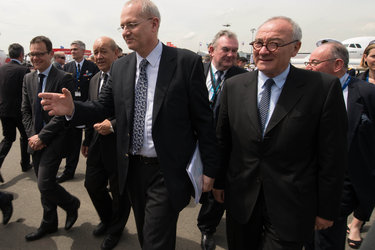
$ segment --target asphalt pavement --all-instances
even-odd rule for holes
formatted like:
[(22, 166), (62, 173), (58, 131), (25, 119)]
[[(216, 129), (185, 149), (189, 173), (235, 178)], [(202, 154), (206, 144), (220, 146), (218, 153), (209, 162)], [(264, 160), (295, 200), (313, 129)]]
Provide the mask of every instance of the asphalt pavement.
[[(0, 224), (0, 250), (16, 249), (29, 250), (43, 249), (50, 250), (63, 250), (67, 249), (80, 250), (88, 249), (86, 250), (100, 249), (100, 245), (104, 237), (95, 237), (91, 234), (93, 230), (100, 221), (84, 186), (85, 160), (81, 155), (74, 179), (63, 183), (62, 186), (67, 189), (70, 193), (78, 197), (81, 202), (78, 219), (72, 228), (68, 232), (64, 228), (66, 213), (60, 208), (58, 208), (59, 223), (58, 231), (39, 240), (31, 242), (27, 242), (24, 237), (27, 234), (34, 231), (39, 227), (42, 217), (42, 209), (40, 201), (40, 194), (37, 187), (36, 179), (33, 169), (25, 173), (21, 172), (19, 142), (18, 137), (3, 164), (1, 172), (6, 183), (0, 184), (0, 190), (12, 193), (14, 197), (13, 205), (14, 209), (13, 215), (8, 225), (4, 225)], [(200, 232), (196, 225), (197, 223), (196, 219), (201, 205), (197, 205), (192, 201), (180, 214), (178, 222), (176, 250), (189, 250), (200, 249)], [(123, 249), (136, 250), (141, 249), (138, 242), (133, 214), (132, 211), (118, 246), (114, 249)], [(215, 239), (217, 244), (216, 250), (227, 249), (225, 234), (225, 215), (219, 226), (215, 235)], [(61, 172), (65, 163), (65, 158), (61, 164), (59, 173)], [(364, 228), (366, 232), (369, 228), (367, 224)], [(375, 219), (373, 214), (371, 222)]]

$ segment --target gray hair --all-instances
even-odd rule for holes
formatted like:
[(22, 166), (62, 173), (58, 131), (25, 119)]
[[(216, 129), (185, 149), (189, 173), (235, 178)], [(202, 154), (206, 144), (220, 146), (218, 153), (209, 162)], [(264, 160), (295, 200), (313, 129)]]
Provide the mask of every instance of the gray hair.
[(86, 48), (85, 42), (84, 44), (83, 42), (79, 40), (76, 40), (72, 42), (71, 45), (77, 45), (83, 50), (87, 49)]
[(217, 45), (217, 41), (223, 36), (225, 36), (229, 38), (233, 38), (237, 40), (237, 36), (234, 32), (227, 30), (222, 30), (218, 32), (215, 36), (211, 44), (215, 49)]
[(258, 29), (268, 22), (281, 19), (282, 20), (284, 20), (291, 24), (292, 28), (292, 40), (296, 40), (301, 41), (302, 37), (302, 31), (299, 25), (290, 18), (285, 16), (274, 16), (276, 17), (272, 17), (264, 22), (264, 23), (260, 25)]
[(161, 18), (160, 13), (157, 7), (152, 1), (148, 0), (129, 0), (129, 1), (125, 3), (125, 6), (139, 2), (140, 2), (142, 6), (142, 10), (141, 15), (142, 15), (146, 17), (156, 17), (160, 20), (158, 21), (161, 22)]
[(347, 69), (348, 68), (349, 60), (349, 55), (348, 51), (345, 46), (340, 43), (334, 42), (326, 42), (328, 43), (324, 43), (323, 46), (328, 46), (331, 54), (331, 57), (334, 58), (342, 59), (344, 63), (344, 67)]

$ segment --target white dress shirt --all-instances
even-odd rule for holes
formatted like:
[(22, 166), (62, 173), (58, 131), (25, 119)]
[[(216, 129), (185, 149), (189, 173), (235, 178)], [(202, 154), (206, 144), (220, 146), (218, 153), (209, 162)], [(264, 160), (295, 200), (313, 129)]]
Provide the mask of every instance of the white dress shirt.
[[(271, 91), (269, 110), (264, 129), (265, 130), (261, 132), (264, 134), (274, 110), (280, 95), (290, 70), (290, 65), (288, 65), (287, 69), (284, 71), (279, 75), (271, 79), (275, 80), (273, 81), (276, 83), (272, 86)], [(258, 79), (258, 106), (264, 92), (264, 83), (270, 78), (260, 71), (259, 70)]]
[[(141, 149), (139, 150), (138, 154), (147, 157), (157, 157), (152, 136), (152, 121), (153, 111), (154, 97), (157, 78), (162, 50), (162, 43), (159, 41), (157, 45), (149, 55), (145, 58), (149, 63), (146, 68), (146, 72), (148, 81), (147, 98), (147, 103), (144, 127), (144, 132), (143, 145)], [(136, 85), (139, 77), (139, 66), (140, 62), (144, 59), (136, 52), (136, 62), (137, 66), (136, 75), (136, 79), (135, 83)]]
[[(209, 100), (211, 100), (213, 95), (214, 91), (212, 84), (212, 77), (214, 76), (215, 78), (216, 83), (217, 81), (218, 75), (218, 71), (212, 63), (210, 63), (211, 70), (210, 68), (208, 71), (208, 73), (206, 79), (206, 84), (209, 94)], [(221, 78), (224, 80), (225, 74), (226, 74), (228, 70), (225, 70), (224, 72), (223, 70), (223, 74)], [(213, 76), (211, 75), (213, 74)]]

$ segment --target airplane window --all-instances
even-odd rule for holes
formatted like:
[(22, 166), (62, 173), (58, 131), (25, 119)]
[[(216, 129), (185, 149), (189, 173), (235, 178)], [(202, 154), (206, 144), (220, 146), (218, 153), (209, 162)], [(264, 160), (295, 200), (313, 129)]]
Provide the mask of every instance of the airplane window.
[(351, 48), (355, 48), (355, 45), (354, 44), (350, 44), (349, 47)]
[(358, 48), (361, 48), (361, 45), (360, 44), (356, 44), (357, 49)]
[(344, 44), (345, 47), (348, 47), (350, 45), (348, 44)]

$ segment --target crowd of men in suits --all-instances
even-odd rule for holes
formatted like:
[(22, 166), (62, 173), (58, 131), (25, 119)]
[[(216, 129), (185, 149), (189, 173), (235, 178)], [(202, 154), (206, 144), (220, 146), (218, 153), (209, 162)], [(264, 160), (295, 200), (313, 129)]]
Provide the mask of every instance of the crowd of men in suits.
[[(218, 32), (209, 47), (210, 61), (203, 64), (199, 56), (187, 50), (167, 47), (157, 38), (161, 19), (157, 6), (149, 0), (128, 0), (122, 9), (120, 19), (123, 38), (133, 53), (118, 59), (119, 52), (116, 43), (110, 37), (99, 37), (93, 44), (94, 63), (84, 59), (85, 44), (79, 40), (71, 42), (72, 62), (64, 64), (65, 56), (60, 53), (53, 53), (51, 40), (43, 35), (31, 39), (29, 55), (35, 70), (30, 73), (22, 66), (23, 48), (11, 61), (16, 64), (18, 79), (8, 81), (19, 84), (12, 89), (20, 104), (14, 118), (1, 114), (3, 130), (10, 124), (9, 134), (1, 145), (0, 167), (15, 138), (16, 126), (21, 133), (22, 171), (29, 170), (31, 153), (43, 209), (43, 217), (39, 228), (25, 237), (29, 242), (58, 231), (57, 205), (66, 211), (65, 229), (69, 230), (77, 220), (80, 201), (59, 184), (73, 178), (80, 152), (87, 158), (85, 186), (100, 219), (100, 223), (93, 232), (94, 236), (105, 235), (101, 249), (112, 249), (117, 245), (127, 221), (131, 206), (134, 212), (139, 242), (143, 249), (175, 249), (176, 228), (179, 212), (189, 203), (193, 188), (185, 170), (198, 141), (203, 165), (201, 207), (197, 220), (202, 236), (201, 249), (215, 249), (214, 233), (226, 209), (226, 230), (229, 249), (345, 249), (347, 216), (353, 211), (364, 220), (368, 220), (375, 203), (373, 192), (375, 183), (373, 173), (375, 101), (375, 87), (347, 75), (348, 53), (342, 45), (334, 43), (323, 44), (312, 53), (307, 71), (290, 65), (290, 58), (297, 54), (301, 46), (302, 30), (291, 18), (279, 16), (268, 19), (258, 28), (255, 39), (252, 43), (257, 71), (249, 72), (236, 66), (238, 40), (233, 32), (226, 30)], [(0, 192), (0, 203), (5, 225), (11, 217), (11, 195)], [(66, 158), (65, 170), (61, 176), (56, 177), (62, 158)], [(0, 88), (5, 82), (5, 66), (0, 68)], [(359, 246), (358, 240), (351, 239), (351, 246)], [(85, 127), (85, 138), (81, 146), (83, 129)], [(1, 101), (6, 99), (1, 92)]]

